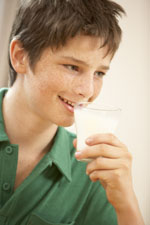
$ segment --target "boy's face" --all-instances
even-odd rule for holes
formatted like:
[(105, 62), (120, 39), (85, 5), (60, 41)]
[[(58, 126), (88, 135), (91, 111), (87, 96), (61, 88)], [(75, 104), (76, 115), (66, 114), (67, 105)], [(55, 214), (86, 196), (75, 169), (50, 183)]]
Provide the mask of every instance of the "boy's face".
[(30, 110), (38, 116), (49, 123), (56, 124), (60, 126), (70, 126), (74, 122), (74, 118), (73, 107), (66, 102), (67, 100), (72, 103), (76, 103), (82, 101), (87, 101), (92, 102), (99, 94), (102, 87), (103, 79), (102, 74), (107, 72), (111, 59), (111, 54), (104, 57), (108, 48), (100, 48), (101, 43), (99, 38), (97, 38), (86, 36), (76, 36), (76, 37), (68, 41), (66, 45), (58, 49), (53, 51), (49, 48), (46, 49), (41, 56), (40, 60), (35, 64), (34, 70), (31, 70), (29, 66), (27, 68), (26, 73), (24, 77), (24, 82), (25, 94), (28, 105)]

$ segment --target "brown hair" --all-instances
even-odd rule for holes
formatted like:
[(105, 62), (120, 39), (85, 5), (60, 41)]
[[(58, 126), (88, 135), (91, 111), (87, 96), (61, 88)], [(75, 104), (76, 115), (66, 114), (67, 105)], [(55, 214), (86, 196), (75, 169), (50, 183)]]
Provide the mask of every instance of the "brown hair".
[[(57, 47), (65, 45), (67, 40), (74, 37), (79, 34), (101, 37), (104, 41), (103, 46), (108, 45), (108, 52), (115, 53), (120, 44), (122, 31), (118, 23), (118, 17), (125, 13), (124, 9), (121, 6), (114, 2), (109, 0), (20, 0), (20, 4), (15, 19), (10, 37), (10, 42), (14, 37), (22, 43), (22, 47), (27, 51), (29, 59), (30, 65), (32, 68), (39, 58), (44, 49), (48, 47)], [(9, 54), (10, 78), (10, 85), (13, 85), (16, 79), (17, 73), (12, 67)]]

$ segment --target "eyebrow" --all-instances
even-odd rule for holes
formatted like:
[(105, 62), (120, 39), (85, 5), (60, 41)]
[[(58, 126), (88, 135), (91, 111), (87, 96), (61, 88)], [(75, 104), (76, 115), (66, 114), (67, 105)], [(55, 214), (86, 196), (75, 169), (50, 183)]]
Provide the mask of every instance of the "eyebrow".
[[(84, 61), (80, 60), (73, 57), (65, 56), (62, 57), (65, 59), (66, 59), (74, 61), (76, 63), (81, 64), (86, 66), (90, 66)], [(104, 65), (100, 65), (101, 69), (108, 70), (109, 70), (109, 66)]]

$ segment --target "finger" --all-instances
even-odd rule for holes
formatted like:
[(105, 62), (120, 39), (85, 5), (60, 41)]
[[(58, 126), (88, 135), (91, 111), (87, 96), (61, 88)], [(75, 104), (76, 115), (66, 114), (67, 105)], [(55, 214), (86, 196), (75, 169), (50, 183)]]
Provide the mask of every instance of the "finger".
[[(122, 184), (124, 183), (126, 178), (127, 178), (126, 183), (126, 185), (128, 181), (131, 185), (132, 184), (131, 173), (128, 173), (125, 179), (123, 170), (119, 169), (115, 169), (113, 170), (99, 170), (93, 171), (93, 172), (89, 174), (89, 178), (93, 181), (95, 182), (95, 181), (99, 180), (104, 186), (105, 188), (106, 186), (111, 184), (111, 187), (113, 187), (113, 189), (118, 189), (119, 186), (122, 182)], [(121, 185), (123, 187), (125, 184), (123, 186)]]
[(126, 162), (124, 160), (120, 159), (112, 159), (101, 157), (100, 157), (96, 158), (96, 159), (92, 161), (87, 165), (86, 172), (88, 175), (92, 173), (93, 171), (100, 170), (111, 170), (118, 169), (124, 167), (124, 165)]
[(106, 170), (99, 170), (92, 172), (89, 176), (89, 177), (91, 180), (91, 181), (95, 182), (99, 180), (102, 184), (105, 189), (107, 185), (111, 179), (110, 178), (111, 172), (108, 170), (104, 171)]
[(86, 144), (87, 144), (91, 146), (91, 145), (95, 145), (103, 143), (108, 144), (114, 146), (121, 147), (125, 147), (125, 146), (116, 136), (111, 133), (107, 133), (105, 134), (96, 134), (87, 138), (86, 140)]
[(75, 148), (77, 147), (77, 139), (74, 139), (73, 142), (74, 149)]
[(125, 153), (124, 152), (121, 148), (116, 147), (105, 144), (101, 144), (92, 146), (86, 148), (81, 151), (77, 151), (75, 154), (75, 156), (79, 159), (87, 158), (91, 158), (93, 159), (101, 156), (102, 157), (111, 158), (116, 159), (114, 158), (119, 158), (123, 157)]

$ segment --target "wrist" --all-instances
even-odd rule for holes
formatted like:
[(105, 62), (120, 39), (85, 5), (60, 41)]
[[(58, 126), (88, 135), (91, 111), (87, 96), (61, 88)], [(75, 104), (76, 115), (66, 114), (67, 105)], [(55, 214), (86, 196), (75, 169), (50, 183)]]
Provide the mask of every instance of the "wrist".
[(144, 225), (144, 221), (141, 214), (139, 207), (138, 202), (135, 196), (133, 196), (135, 197), (128, 200), (126, 198), (126, 200), (123, 205), (122, 205), (119, 207), (115, 208), (117, 216), (118, 221), (118, 225)]

